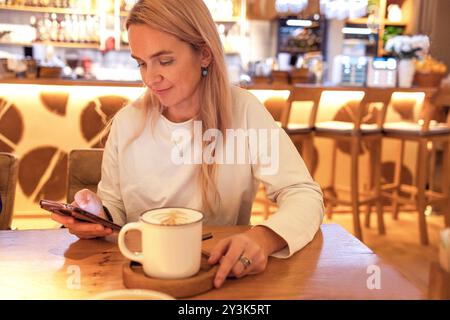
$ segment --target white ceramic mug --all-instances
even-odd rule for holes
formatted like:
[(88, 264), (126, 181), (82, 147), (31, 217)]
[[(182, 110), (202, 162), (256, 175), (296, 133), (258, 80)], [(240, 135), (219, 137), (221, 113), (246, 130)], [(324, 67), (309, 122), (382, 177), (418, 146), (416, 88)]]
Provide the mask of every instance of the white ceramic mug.
[[(148, 211), (141, 214), (139, 222), (129, 223), (122, 227), (118, 237), (118, 243), (121, 253), (127, 258), (142, 264), (145, 274), (153, 278), (168, 279), (177, 279), (186, 278), (195, 275), (200, 270), (202, 239), (202, 232), (203, 214), (195, 210), (183, 208), (161, 208)], [(132, 252), (128, 249), (125, 243), (125, 234), (131, 230), (136, 230), (141, 231), (142, 251), (138, 253)]]

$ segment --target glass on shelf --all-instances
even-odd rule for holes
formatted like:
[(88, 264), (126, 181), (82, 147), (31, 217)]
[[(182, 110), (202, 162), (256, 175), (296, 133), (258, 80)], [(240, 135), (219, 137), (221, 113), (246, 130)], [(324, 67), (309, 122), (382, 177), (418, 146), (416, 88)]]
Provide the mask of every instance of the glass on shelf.
[(71, 73), (70, 77), (73, 79), (76, 79), (77, 77), (76, 68), (78, 67), (79, 63), (79, 56), (77, 52), (67, 52), (65, 57), (67, 65), (71, 68)]
[(137, 1), (138, 0), (122, 0), (121, 9), (122, 11), (127, 12), (131, 11), (132, 7), (134, 6)]

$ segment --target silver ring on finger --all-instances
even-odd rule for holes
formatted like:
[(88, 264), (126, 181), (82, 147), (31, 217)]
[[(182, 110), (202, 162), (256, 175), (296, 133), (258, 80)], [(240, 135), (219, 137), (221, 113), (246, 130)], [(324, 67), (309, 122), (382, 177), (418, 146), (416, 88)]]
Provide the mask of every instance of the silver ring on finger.
[(239, 261), (243, 264), (244, 268), (245, 269), (246, 269), (252, 264), (252, 260), (249, 258), (243, 255), (241, 255), (239, 259)]

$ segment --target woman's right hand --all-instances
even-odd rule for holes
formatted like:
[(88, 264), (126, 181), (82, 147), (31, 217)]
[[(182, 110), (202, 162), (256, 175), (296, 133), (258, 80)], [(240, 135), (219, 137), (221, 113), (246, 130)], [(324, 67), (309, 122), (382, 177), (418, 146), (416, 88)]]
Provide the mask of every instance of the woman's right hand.
[[(112, 229), (101, 226), (103, 225), (86, 222), (81, 222), (71, 217), (67, 217), (54, 213), (50, 216), (54, 220), (68, 228), (70, 233), (75, 235), (81, 239), (90, 239), (107, 236), (113, 233)], [(75, 201), (71, 204), (85, 210), (102, 218), (107, 219), (103, 207), (101, 200), (95, 193), (87, 189), (84, 189), (77, 192), (74, 197)]]

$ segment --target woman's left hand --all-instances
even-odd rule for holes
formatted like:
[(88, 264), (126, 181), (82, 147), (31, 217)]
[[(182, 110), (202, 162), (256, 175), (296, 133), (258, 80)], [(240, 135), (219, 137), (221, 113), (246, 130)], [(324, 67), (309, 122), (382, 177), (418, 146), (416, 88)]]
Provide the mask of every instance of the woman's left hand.
[(228, 237), (219, 241), (217, 245), (212, 249), (210, 257), (208, 261), (211, 264), (215, 264), (220, 261), (220, 266), (217, 272), (214, 280), (214, 284), (216, 288), (220, 287), (228, 276), (233, 276), (240, 278), (249, 274), (256, 274), (264, 271), (267, 265), (269, 255), (276, 250), (278, 250), (285, 246), (284, 240), (268, 228), (257, 226), (246, 232)]

